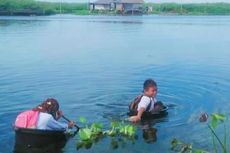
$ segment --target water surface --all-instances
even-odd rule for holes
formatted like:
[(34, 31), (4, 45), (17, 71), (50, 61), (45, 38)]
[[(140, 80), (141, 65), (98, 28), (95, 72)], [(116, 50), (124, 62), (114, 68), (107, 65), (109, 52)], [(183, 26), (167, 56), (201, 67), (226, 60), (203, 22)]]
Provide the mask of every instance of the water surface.
[[(197, 116), (200, 112), (221, 112), (229, 114), (230, 105), (229, 101), (230, 79), (230, 64), (229, 60), (230, 54), (230, 17), (219, 16), (207, 17), (146, 16), (134, 17), (107, 17), (99, 16), (86, 17), (64, 16), (52, 16), (48, 17), (0, 17), (0, 128), (0, 153), (12, 152), (14, 143), (14, 133), (12, 129), (12, 125), (17, 114), (24, 110), (32, 108), (47, 97), (55, 97), (60, 101), (62, 109), (68, 117), (77, 120), (79, 116), (85, 116), (90, 122), (97, 121), (107, 124), (111, 117), (124, 117), (129, 103), (134, 97), (141, 93), (143, 81), (148, 77), (157, 80), (159, 91), (157, 98), (171, 106), (168, 117), (151, 124), (151, 126), (157, 129), (157, 141), (150, 144), (146, 143), (142, 137), (141, 125), (138, 129), (138, 140), (134, 145), (129, 144), (124, 148), (113, 150), (109, 147), (109, 141), (104, 140), (89, 150), (81, 150), (77, 152), (96, 152), (105, 153), (110, 152), (127, 153), (158, 152), (162, 153), (169, 152), (170, 141), (174, 136), (186, 142), (192, 142), (197, 146), (211, 150), (208, 145), (210, 138), (206, 126), (198, 123)], [(64, 147), (64, 153), (71, 153), (76, 152), (75, 144), (77, 136)]]

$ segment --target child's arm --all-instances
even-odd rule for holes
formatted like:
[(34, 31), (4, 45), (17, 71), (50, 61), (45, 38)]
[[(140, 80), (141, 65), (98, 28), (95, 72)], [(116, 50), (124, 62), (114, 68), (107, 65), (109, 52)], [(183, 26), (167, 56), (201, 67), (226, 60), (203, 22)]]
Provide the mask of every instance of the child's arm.
[(135, 116), (130, 117), (130, 121), (133, 122), (139, 122), (141, 119), (141, 117), (145, 110), (145, 108), (140, 108), (137, 115)]
[(56, 121), (54, 118), (50, 118), (47, 124), (47, 128), (51, 130), (66, 130), (68, 128), (68, 124), (59, 122), (60, 121)]
[(68, 128), (74, 128), (72, 127), (76, 124), (72, 121), (71, 120), (68, 124), (66, 123), (60, 123), (62, 122), (57, 121), (52, 117), (51, 117), (48, 122), (47, 124), (47, 128), (51, 130), (66, 130)]

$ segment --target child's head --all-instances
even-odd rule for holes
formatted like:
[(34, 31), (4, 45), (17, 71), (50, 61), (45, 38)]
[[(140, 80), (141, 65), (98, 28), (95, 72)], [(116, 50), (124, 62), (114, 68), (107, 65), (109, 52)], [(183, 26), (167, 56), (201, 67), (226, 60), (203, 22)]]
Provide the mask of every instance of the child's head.
[(144, 83), (143, 87), (144, 89), (144, 95), (148, 96), (149, 97), (155, 97), (157, 93), (157, 85), (155, 81), (151, 79), (147, 79)]
[(57, 100), (53, 98), (48, 98), (39, 105), (32, 110), (35, 110), (41, 112), (47, 113), (50, 114), (56, 119), (56, 114), (59, 109), (59, 104)]

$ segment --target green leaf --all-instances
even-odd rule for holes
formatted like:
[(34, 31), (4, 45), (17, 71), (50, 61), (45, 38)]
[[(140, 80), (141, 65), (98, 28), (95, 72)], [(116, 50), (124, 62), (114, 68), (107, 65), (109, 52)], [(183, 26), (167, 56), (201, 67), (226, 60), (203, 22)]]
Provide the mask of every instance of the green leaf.
[(175, 138), (173, 138), (171, 142), (171, 149), (173, 150), (177, 147), (178, 143), (178, 140)]
[(111, 122), (111, 127), (113, 128), (117, 128), (119, 125), (119, 123), (115, 121)]
[[(105, 136), (110, 136), (115, 139), (118, 138), (130, 140), (136, 136), (136, 127), (130, 124), (121, 123), (117, 122), (113, 121), (115, 122), (111, 122), (111, 129), (109, 130), (103, 130), (103, 124), (96, 122), (91, 124), (89, 129), (87, 125), (88, 124), (85, 124), (85, 128), (80, 129), (79, 134), (80, 142), (83, 142), (77, 144), (77, 149), (83, 148), (89, 148), (91, 147), (93, 143), (97, 143), (99, 140)], [(80, 117), (80, 122), (82, 123), (87, 123), (86, 122), (86, 119), (83, 117)], [(117, 142), (119, 142), (120, 141), (116, 140), (118, 141), (113, 142), (113, 148), (119, 147), (118, 146)], [(123, 146), (122, 144), (120, 145), (119, 143), (119, 146)]]
[(218, 124), (218, 121), (224, 122), (226, 120), (226, 116), (222, 114), (214, 113), (216, 114), (212, 114), (211, 117), (211, 126), (214, 130), (217, 126)]
[(90, 139), (92, 135), (92, 131), (90, 129), (84, 128), (86, 129), (80, 129), (79, 134), (81, 140), (84, 141), (89, 140)]
[(211, 126), (214, 130), (217, 126), (217, 121), (218, 121), (216, 117), (212, 116), (211, 122)]
[(217, 120), (221, 121), (225, 121), (226, 120), (226, 116), (223, 114), (218, 114), (216, 113), (211, 115), (217, 119)]
[(197, 149), (193, 152), (196, 153), (205, 153), (205, 151)]
[(101, 130), (103, 128), (103, 124), (101, 123), (93, 123), (91, 126), (91, 128), (97, 130)]
[(128, 125), (127, 128), (128, 135), (132, 137), (133, 136), (135, 135), (135, 127), (131, 125)]
[(105, 131), (105, 135), (106, 134), (109, 136), (114, 137), (116, 135), (116, 131), (114, 130), (108, 130), (110, 131)]
[(124, 134), (125, 134), (125, 127), (123, 126), (122, 125), (119, 129), (119, 133)]
[(79, 120), (81, 123), (86, 123), (86, 118), (82, 117), (80, 117)]

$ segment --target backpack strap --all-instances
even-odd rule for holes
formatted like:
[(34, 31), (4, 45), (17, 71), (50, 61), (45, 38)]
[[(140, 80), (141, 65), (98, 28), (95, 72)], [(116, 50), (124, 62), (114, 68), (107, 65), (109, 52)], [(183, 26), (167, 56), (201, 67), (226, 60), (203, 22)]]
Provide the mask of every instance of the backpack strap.
[(134, 111), (133, 110), (137, 111), (137, 109), (138, 105), (141, 100), (141, 99), (143, 96), (143, 94), (142, 94), (138, 96), (130, 103), (129, 108), (130, 111)]
[(151, 108), (152, 102), (151, 98), (150, 97), (150, 102), (147, 107), (145, 111), (148, 112), (149, 112), (150, 108)]

